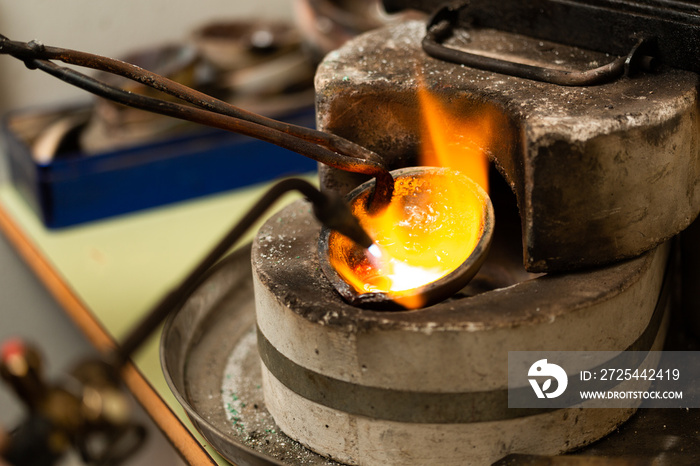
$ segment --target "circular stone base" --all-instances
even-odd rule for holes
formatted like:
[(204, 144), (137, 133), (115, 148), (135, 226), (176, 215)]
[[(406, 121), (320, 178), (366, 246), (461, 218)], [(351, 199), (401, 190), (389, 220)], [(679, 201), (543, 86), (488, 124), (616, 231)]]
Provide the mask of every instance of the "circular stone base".
[(296, 394), (279, 381), (263, 366), (263, 387), (266, 405), (281, 430), (311, 450), (340, 462), (351, 465), (439, 465), (490, 464), (511, 453), (554, 455), (592, 442), (611, 432), (629, 418), (637, 409), (561, 409), (548, 413), (498, 421), (448, 424), (428, 423), (403, 423), (354, 415), (318, 404)]
[(300, 201), (284, 209), (262, 227), (254, 243), (252, 257), (258, 331), (267, 408), (285, 433), (317, 452), (353, 464), (427, 464), (458, 464), (493, 461), (511, 452), (553, 454), (581, 446), (607, 434), (631, 415), (635, 409), (565, 409), (548, 412), (507, 409), (508, 351), (612, 351), (659, 348), (665, 334), (664, 315), (668, 304), (659, 300), (669, 251), (666, 244), (630, 261), (583, 273), (540, 277), (471, 296), (452, 299), (418, 311), (386, 312), (355, 308), (344, 302), (320, 271), (317, 255), (319, 228), (307, 203)]

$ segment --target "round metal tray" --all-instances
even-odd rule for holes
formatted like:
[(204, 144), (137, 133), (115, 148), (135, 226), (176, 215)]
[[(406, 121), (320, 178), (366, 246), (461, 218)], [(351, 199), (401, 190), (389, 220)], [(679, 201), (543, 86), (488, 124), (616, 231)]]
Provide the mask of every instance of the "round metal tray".
[(224, 458), (238, 465), (335, 465), (339, 464), (312, 452), (280, 432), (265, 407), (261, 385), (261, 372), (256, 340), (255, 311), (249, 246), (233, 253), (214, 267), (202, 286), (190, 297), (184, 306), (167, 320), (162, 336), (160, 350), (162, 366), (167, 383), (197, 429)]
[[(257, 350), (255, 318), (250, 252), (248, 246), (233, 253), (212, 269), (208, 278), (180, 310), (171, 316), (166, 322), (161, 341), (161, 361), (166, 379), (175, 396), (201, 434), (224, 458), (238, 465), (339, 465), (312, 452), (280, 432), (265, 407), (261, 386), (260, 362)], [(674, 464), (696, 464), (699, 453), (697, 410), (667, 409), (641, 409), (639, 413), (610, 436), (578, 452), (603, 458), (615, 458), (627, 455), (652, 458), (662, 455), (668, 456)], [(669, 338), (675, 350), (696, 350), (698, 342), (678, 334), (683, 329), (673, 328)]]

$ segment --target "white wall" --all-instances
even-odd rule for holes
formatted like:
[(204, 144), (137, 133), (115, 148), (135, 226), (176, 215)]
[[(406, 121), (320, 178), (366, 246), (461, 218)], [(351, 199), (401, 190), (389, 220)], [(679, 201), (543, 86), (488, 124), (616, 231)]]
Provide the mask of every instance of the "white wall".
[[(210, 21), (240, 18), (276, 18), (292, 20), (293, 0), (45, 0), (0, 0), (0, 33), (13, 40), (26, 41), (37, 39), (47, 45), (69, 48), (115, 57), (148, 44), (156, 44), (182, 40), (194, 29)], [(90, 98), (85, 92), (74, 88), (38, 71), (30, 71), (19, 61), (10, 57), (0, 55), (0, 113), (23, 107), (50, 104), (77, 99), (86, 100)]]

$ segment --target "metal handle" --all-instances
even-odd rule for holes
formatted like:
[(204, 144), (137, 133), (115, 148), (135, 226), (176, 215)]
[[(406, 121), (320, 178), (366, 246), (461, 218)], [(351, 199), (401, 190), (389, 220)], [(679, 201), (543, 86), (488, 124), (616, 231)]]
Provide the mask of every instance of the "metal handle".
[(569, 71), (524, 64), (467, 52), (448, 47), (442, 44), (446, 40), (452, 36), (460, 16), (469, 4), (463, 4), (458, 6), (450, 5), (443, 6), (431, 18), (428, 23), (426, 35), (422, 42), (422, 48), (431, 57), (454, 63), (463, 64), (470, 67), (512, 76), (564, 86), (587, 86), (603, 84), (614, 80), (623, 75), (629, 75), (641, 70), (651, 71), (656, 68), (656, 59), (641, 52), (647, 49), (648, 41), (640, 40), (626, 56), (620, 57), (605, 65), (584, 71)]

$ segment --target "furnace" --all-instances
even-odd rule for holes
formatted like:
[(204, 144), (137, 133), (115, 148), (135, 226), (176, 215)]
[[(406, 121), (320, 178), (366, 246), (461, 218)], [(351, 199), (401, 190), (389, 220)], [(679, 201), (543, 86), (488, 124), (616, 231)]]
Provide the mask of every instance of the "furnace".
[[(607, 54), (597, 37), (584, 49), (585, 35), (573, 30), (569, 44), (556, 34), (538, 37), (504, 13), (490, 13), (486, 2), (475, 2), (474, 9), (443, 11), (428, 21), (407, 21), (362, 35), (327, 55), (315, 74), (318, 129), (345, 138), (379, 155), (395, 177), (420, 165), (440, 165), (439, 169), (465, 171), (488, 190), (495, 217), (491, 247), (470, 278), (444, 296), (413, 306), (391, 307), (384, 301), (346, 293), (327, 257), (331, 233), (320, 228), (308, 203), (300, 200), (275, 215), (259, 230), (252, 248), (252, 280), (223, 264), (202, 301), (196, 298), (165, 327), (164, 362), (176, 392), (190, 394), (181, 400), (199, 427), (227, 458), (250, 462), (279, 460), (318, 464), (333, 460), (348, 464), (490, 464), (511, 454), (556, 455), (588, 445), (615, 430), (632, 416), (637, 408), (586, 409), (586, 405), (557, 409), (517, 409), (508, 407), (508, 351), (646, 351), (662, 349), (669, 324), (677, 235), (691, 224), (700, 209), (700, 151), (696, 68), (681, 66), (677, 52), (644, 36), (613, 40)], [(366, 176), (320, 165), (321, 189), (346, 195), (368, 180)], [(449, 128), (448, 148), (461, 150), (449, 160), (435, 155), (437, 142), (426, 142), (426, 114), (441, 110), (427, 126)], [(256, 401), (253, 422), (249, 403), (223, 406), (221, 397), (244, 393)], [(484, 175), (464, 167), (473, 156), (489, 161)], [(646, 26), (635, 7), (621, 31)], [(224, 379), (255, 373), (248, 383), (219, 383)], [(566, 18), (563, 4), (551, 1), (552, 17)], [(668, 40), (670, 28), (662, 19), (659, 41)], [(600, 15), (593, 14), (592, 31), (603, 29)], [(431, 2), (406, 2), (430, 12)], [(493, 29), (499, 14), (505, 15), (504, 29)], [(693, 32), (697, 12), (685, 11)], [(454, 63), (466, 53), (477, 62)], [(246, 254), (229, 262), (240, 265)], [(284, 450), (292, 438), (295, 450)], [(507, 2), (517, 11), (519, 2)]]
[[(696, 73), (669, 69), (633, 77), (618, 77), (601, 86), (569, 87), (486, 71), (429, 57), (421, 45), (426, 35), (425, 21), (407, 22), (361, 36), (326, 57), (316, 74), (318, 128), (344, 137), (381, 154), (390, 168), (418, 165), (423, 138), (420, 92), (426, 90), (451, 112), (469, 139), (471, 122), (487, 119), (496, 123), (491, 138), (477, 143), (513, 192), (494, 200), (497, 229), (509, 227), (494, 244), (483, 275), (496, 269), (508, 271), (477, 291), (472, 285), (450, 299), (416, 311), (387, 312), (367, 304), (362, 310), (344, 301), (320, 270), (317, 246), (318, 230), (303, 203), (287, 208), (262, 228), (252, 249), (258, 334), (266, 405), (278, 425), (288, 435), (322, 455), (350, 464), (489, 464), (510, 453), (557, 454), (591, 443), (617, 428), (635, 409), (564, 409), (548, 412), (508, 410), (506, 396), (508, 350), (612, 351), (661, 349), (666, 331), (668, 296), (661, 293), (667, 275), (671, 238), (689, 225), (700, 207)], [(597, 69), (612, 59), (606, 55), (501, 31), (474, 28), (451, 37), (446, 44), (453, 49), (518, 59), (532, 66), (553, 63), (560, 69)], [(347, 193), (362, 180), (343, 171), (320, 167), (323, 188)]]

